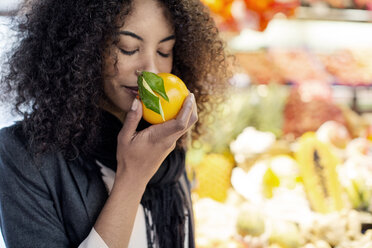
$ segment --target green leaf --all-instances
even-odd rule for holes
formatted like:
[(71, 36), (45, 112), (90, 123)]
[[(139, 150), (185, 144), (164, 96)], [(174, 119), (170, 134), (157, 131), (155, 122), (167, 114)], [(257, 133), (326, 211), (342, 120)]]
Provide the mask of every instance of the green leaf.
[(144, 81), (142, 76), (139, 76), (138, 79), (137, 83), (139, 88), (139, 94), (142, 101), (147, 108), (159, 114), (161, 113), (160, 108), (161, 108), (160, 103), (160, 99), (146, 88), (144, 84)]
[(163, 80), (161, 77), (156, 74), (151, 72), (143, 71), (142, 74), (143, 77), (153, 91), (157, 93), (168, 102), (169, 102), (169, 99), (166, 93)]

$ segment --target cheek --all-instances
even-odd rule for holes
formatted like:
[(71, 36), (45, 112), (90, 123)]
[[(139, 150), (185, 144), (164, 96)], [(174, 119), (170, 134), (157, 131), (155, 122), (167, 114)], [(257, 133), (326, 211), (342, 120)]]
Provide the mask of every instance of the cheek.
[(173, 59), (171, 58), (167, 58), (169, 59), (163, 59), (165, 60), (161, 62), (159, 68), (159, 72), (171, 73), (173, 66)]
[(131, 104), (134, 98), (134, 97), (125, 90), (118, 85), (115, 81), (109, 81), (109, 80), (104, 83), (104, 92), (109, 101), (110, 108), (116, 111), (117, 112), (123, 112), (121, 111), (127, 112), (129, 111)]
[(118, 60), (116, 64), (111, 67), (107, 72), (108, 72), (105, 77), (107, 79), (105, 85), (105, 89), (106, 87), (108, 91), (110, 87), (114, 90), (116, 90), (120, 89), (120, 85), (133, 85), (133, 82), (137, 82), (136, 79), (136, 75), (132, 72), (136, 70), (128, 67), (129, 63), (123, 63), (123, 61), (119, 60)]
[(130, 65), (134, 64), (133, 63), (127, 59), (119, 52), (115, 50), (116, 51), (112, 51), (113, 55), (109, 57), (106, 61), (104, 70), (105, 74), (105, 77), (109, 77), (113, 79), (113, 81), (119, 81), (123, 79), (125, 75), (129, 75), (129, 71), (131, 70)]
[(107, 97), (110, 98), (115, 94), (115, 88), (113, 82), (112, 83), (111, 79), (105, 79), (104, 86), (104, 92)]
[(121, 104), (118, 101), (118, 99), (120, 99), (118, 95), (120, 95), (117, 93), (119, 93), (117, 88), (112, 80), (113, 79), (106, 79), (106, 80), (104, 84), (104, 92), (106, 96), (109, 100), (112, 103), (117, 106)]

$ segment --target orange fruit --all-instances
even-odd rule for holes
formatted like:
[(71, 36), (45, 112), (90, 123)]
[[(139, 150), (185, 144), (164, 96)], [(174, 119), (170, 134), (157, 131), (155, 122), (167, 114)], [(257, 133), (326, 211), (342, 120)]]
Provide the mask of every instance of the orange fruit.
[[(176, 117), (182, 107), (184, 100), (188, 96), (189, 92), (187, 88), (182, 80), (176, 76), (170, 73), (158, 73), (157, 75), (163, 79), (166, 93), (169, 99), (169, 103), (156, 93), (155, 93), (160, 99), (160, 103), (164, 113), (164, 117), (165, 121), (173, 119)], [(147, 108), (146, 107), (142, 101), (143, 113), (143, 119), (152, 124), (156, 124), (163, 123), (164, 121), (161, 116), (161, 115)]]

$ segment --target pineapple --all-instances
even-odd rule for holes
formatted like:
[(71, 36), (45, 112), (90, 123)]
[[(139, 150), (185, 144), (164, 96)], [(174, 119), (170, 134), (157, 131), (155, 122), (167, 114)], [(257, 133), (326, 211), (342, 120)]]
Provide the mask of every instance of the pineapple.
[(227, 197), (227, 192), (231, 185), (230, 180), (232, 169), (234, 165), (233, 161), (227, 157), (221, 154), (214, 153), (210, 153), (205, 155), (199, 164), (195, 167), (195, 171), (196, 187), (195, 191), (200, 198), (208, 197), (220, 202), (224, 202)]

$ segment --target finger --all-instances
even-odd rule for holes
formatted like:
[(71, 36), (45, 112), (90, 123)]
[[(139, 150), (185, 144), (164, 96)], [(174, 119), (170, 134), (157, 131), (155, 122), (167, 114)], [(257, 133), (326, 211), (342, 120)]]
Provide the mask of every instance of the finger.
[(123, 138), (128, 141), (129, 140), (133, 137), (136, 131), (138, 124), (141, 119), (142, 115), (142, 105), (141, 105), (139, 100), (135, 98), (132, 104), (131, 109), (127, 114), (121, 131), (120, 132)]
[(187, 124), (190, 117), (192, 113), (194, 104), (195, 104), (195, 97), (193, 93), (190, 93), (185, 100), (185, 101), (182, 108), (176, 118), (176, 122), (177, 121), (180, 123), (185, 123)]
[(188, 127), (189, 120), (193, 111), (193, 107), (195, 103), (195, 99), (194, 94), (190, 93), (186, 99), (185, 100), (182, 108), (176, 118), (170, 122), (169, 123), (170, 128), (172, 129), (174, 133), (181, 133), (183, 134), (187, 129), (187, 125)]
[(176, 118), (165, 122), (161, 124), (151, 126), (149, 129), (158, 137), (163, 137), (161, 138), (172, 136), (176, 134), (177, 134), (175, 138), (177, 138), (181, 136), (187, 128), (187, 125), (193, 109), (193, 105), (195, 101), (194, 98), (193, 94), (189, 94), (187, 98), (185, 100), (183, 104), (183, 106)]
[(189, 119), (188, 126), (187, 125), (187, 130), (191, 128), (198, 120), (198, 116), (197, 105), (195, 101), (194, 101), (192, 113)]

